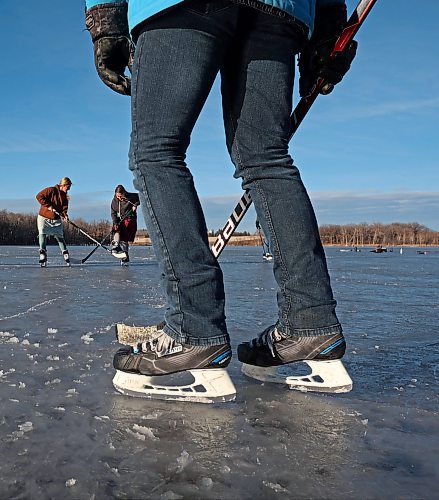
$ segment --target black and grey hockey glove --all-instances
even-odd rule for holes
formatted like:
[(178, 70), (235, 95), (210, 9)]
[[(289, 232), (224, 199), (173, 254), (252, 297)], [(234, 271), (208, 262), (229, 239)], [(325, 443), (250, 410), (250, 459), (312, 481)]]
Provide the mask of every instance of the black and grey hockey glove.
[(134, 48), (130, 38), (127, 17), (127, 3), (119, 3), (117, 4), (107, 4), (97, 5), (86, 11), (86, 28), (90, 32), (94, 47), (94, 53), (95, 65), (99, 76), (104, 83), (114, 91), (124, 95), (131, 95), (131, 78), (124, 74), (127, 67), (131, 73)]
[(314, 31), (310, 40), (299, 56), (299, 69), (300, 73), (299, 92), (301, 97), (306, 97), (311, 94), (319, 77), (326, 81), (319, 93), (326, 94), (331, 92), (336, 84), (340, 82), (349, 69), (356, 53), (357, 47), (357, 41), (351, 41), (343, 51), (330, 56), (337, 40), (341, 34), (347, 22), (347, 10), (345, 4), (336, 4), (316, 8)]

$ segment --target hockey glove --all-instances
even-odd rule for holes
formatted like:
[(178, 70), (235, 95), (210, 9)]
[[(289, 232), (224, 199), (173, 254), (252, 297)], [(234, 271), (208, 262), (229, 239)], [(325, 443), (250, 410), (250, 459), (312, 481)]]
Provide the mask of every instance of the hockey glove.
[(348, 71), (355, 56), (357, 48), (357, 41), (351, 41), (343, 51), (330, 56), (337, 40), (341, 34), (347, 22), (347, 11), (345, 3), (316, 8), (314, 31), (310, 40), (301, 53), (299, 59), (300, 78), (299, 83), (299, 92), (301, 97), (307, 97), (312, 93), (319, 78), (323, 79), (325, 83), (320, 90), (320, 94), (329, 94), (337, 83), (339, 83)]
[(99, 76), (104, 83), (114, 91), (124, 95), (131, 95), (131, 78), (124, 75), (126, 67), (131, 71), (134, 49), (132, 42), (130, 38), (127, 17), (127, 3), (112, 4), (107, 4), (97, 5), (86, 11), (86, 28), (90, 32), (94, 47), (94, 55), (95, 65)]

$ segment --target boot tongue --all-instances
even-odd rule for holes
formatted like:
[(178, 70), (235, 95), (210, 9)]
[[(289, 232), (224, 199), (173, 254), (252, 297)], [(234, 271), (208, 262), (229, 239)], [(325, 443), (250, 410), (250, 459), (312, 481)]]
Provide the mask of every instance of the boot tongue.
[(170, 337), (163, 332), (158, 338), (153, 341), (155, 351), (157, 356), (160, 357), (167, 355), (173, 348), (175, 346), (176, 342)]

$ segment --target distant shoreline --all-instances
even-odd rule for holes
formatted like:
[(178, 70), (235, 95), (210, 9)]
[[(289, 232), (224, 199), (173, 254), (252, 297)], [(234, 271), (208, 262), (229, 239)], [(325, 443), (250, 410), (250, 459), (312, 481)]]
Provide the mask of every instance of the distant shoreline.
[[(385, 248), (390, 247), (390, 248), (411, 247), (433, 247), (438, 245), (430, 244), (387, 244), (381, 243), (379, 244), (351, 245), (329, 244), (323, 244), (324, 247), (354, 248), (356, 247), (360, 249), (365, 248), (374, 248), (381, 246)], [(227, 245), (230, 246), (251, 246), (256, 247), (261, 246), (260, 236), (256, 235), (251, 235), (249, 236), (232, 236)], [(150, 238), (142, 237), (138, 237), (133, 244), (137, 246), (152, 246)], [(209, 236), (209, 244), (211, 245), (216, 241), (216, 237)]]

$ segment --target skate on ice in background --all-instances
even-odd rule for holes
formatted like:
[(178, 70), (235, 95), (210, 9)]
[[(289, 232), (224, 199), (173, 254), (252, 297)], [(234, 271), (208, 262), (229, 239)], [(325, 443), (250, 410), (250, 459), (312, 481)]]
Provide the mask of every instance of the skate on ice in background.
[(272, 261), (273, 259), (273, 255), (271, 253), (267, 252), (265, 253), (263, 253), (263, 260), (268, 261)]
[(47, 265), (47, 251), (45, 250), (39, 250), (39, 261), (40, 267), (46, 267)]
[(62, 253), (64, 260), (67, 266), (70, 267), (71, 265), (69, 254), (68, 250), (64, 250)]
[(112, 242), (112, 246), (111, 251), (112, 255), (121, 260), (125, 259), (128, 257), (126, 253), (121, 247), (118, 243), (116, 243)]
[(224, 402), (234, 400), (236, 396), (236, 390), (225, 368), (229, 364), (232, 354), (229, 343), (217, 346), (194, 346), (177, 342), (156, 327), (149, 337), (136, 348), (129, 346), (119, 349), (114, 356), (113, 365), (116, 370), (116, 374), (113, 380), (114, 387), (123, 394), (138, 397), (144, 397), (152, 399), (181, 400), (204, 403)]
[[(326, 392), (336, 393), (349, 392), (352, 388), (352, 381), (341, 360), (346, 348), (345, 339), (341, 333), (319, 336), (298, 337), (282, 335), (275, 326), (271, 326), (250, 342), (241, 343), (238, 347), (238, 359), (243, 363), (242, 372), (248, 376), (264, 382), (271, 382), (289, 385), (290, 389), (305, 391)], [(302, 362), (309, 366), (306, 374), (294, 374), (294, 370), (300, 367), (296, 362)]]

